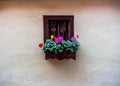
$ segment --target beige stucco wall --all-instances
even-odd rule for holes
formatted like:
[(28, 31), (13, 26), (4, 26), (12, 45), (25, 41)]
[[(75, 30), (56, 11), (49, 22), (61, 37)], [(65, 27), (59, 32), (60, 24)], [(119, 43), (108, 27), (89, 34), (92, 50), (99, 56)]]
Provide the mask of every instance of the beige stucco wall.
[[(18, 1), (10, 0), (5, 1), (0, 1), (0, 86), (120, 86), (120, 9), (119, 5), (120, 5), (119, 1), (115, 0), (65, 0), (41, 0), (37, 1), (37, 0), (26, 1), (22, 0), (23, 1), (17, 0)], [(61, 61), (55, 60), (45, 60), (43, 50), (38, 47), (38, 43), (43, 41), (43, 15), (74, 15), (75, 18), (74, 21), (75, 34), (79, 34), (81, 35), (79, 40), (81, 44), (80, 49), (77, 53), (77, 61), (71, 60), (65, 60)]]

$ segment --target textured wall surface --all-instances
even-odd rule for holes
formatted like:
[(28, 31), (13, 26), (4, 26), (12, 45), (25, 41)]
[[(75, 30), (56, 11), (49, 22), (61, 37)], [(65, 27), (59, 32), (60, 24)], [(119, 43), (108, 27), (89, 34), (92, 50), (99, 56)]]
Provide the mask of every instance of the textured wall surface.
[[(40, 1), (34, 0), (28, 1), (20, 0), (22, 1), (16, 0), (17, 1), (11, 0), (5, 1), (0, 1), (0, 86), (120, 86), (120, 9), (120, 5), (119, 1), (115, 0), (78, 0), (80, 1), (74, 0), (69, 1), (67, 0), (38, 0)], [(38, 47), (38, 43), (43, 41), (43, 15), (74, 15), (75, 19), (74, 22), (75, 26), (75, 34), (80, 34), (81, 36), (79, 40), (81, 44), (80, 49), (77, 53), (77, 61), (71, 60), (65, 60), (61, 61), (55, 60), (44, 60), (44, 54), (42, 50)]]

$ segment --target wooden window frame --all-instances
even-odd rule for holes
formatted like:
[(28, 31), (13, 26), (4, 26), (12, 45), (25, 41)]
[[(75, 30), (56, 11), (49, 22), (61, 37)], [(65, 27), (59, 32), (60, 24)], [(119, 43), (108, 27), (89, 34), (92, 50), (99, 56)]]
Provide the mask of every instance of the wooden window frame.
[(44, 43), (46, 39), (49, 39), (49, 20), (54, 20), (52, 21), (56, 20), (54, 21), (58, 20), (56, 21), (65, 20), (69, 21), (68, 28), (68, 33), (69, 31), (68, 36), (68, 40), (70, 40), (73, 35), (74, 37), (74, 16), (72, 15), (43, 15), (43, 21), (44, 25), (43, 23), (44, 27), (43, 25), (44, 29)]

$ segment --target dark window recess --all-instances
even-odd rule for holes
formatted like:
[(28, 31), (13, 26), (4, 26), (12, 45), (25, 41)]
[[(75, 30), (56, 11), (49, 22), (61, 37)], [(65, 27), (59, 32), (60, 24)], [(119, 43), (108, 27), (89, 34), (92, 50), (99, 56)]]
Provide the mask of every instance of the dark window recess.
[(48, 15), (44, 15), (44, 43), (46, 39), (50, 39), (51, 35), (54, 35), (55, 37), (62, 36), (64, 37), (64, 40), (69, 40), (74, 34), (74, 27), (73, 29), (74, 25), (73, 22), (74, 24), (74, 16), (70, 15), (66, 16), (68, 15), (63, 16), (65, 15), (61, 16), (63, 15), (58, 16)]
[(68, 25), (69, 21), (48, 21), (49, 23), (49, 39), (51, 35), (52, 35), (56, 36), (54, 37), (63, 36), (66, 41), (68, 38)]

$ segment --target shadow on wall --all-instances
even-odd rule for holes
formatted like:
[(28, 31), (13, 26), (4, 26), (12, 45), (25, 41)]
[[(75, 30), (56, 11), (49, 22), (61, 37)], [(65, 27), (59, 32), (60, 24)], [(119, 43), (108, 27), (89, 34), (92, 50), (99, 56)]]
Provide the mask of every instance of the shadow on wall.
[(5, 1), (0, 1), (0, 9), (3, 10), (1, 9), (12, 8), (31, 8), (35, 7), (40, 8), (53, 9), (57, 9), (72, 8), (77, 8), (87, 6), (107, 6), (105, 5), (109, 6), (113, 6), (118, 8), (120, 4), (120, 0), (69, 0), (71, 1), (67, 0), (29, 0), (31, 1), (23, 0), (7, 0)]

